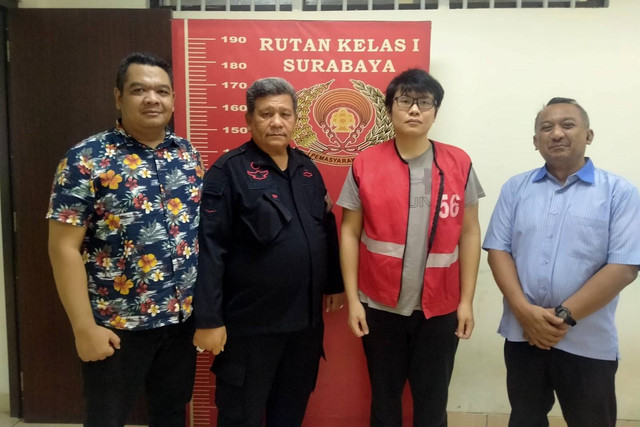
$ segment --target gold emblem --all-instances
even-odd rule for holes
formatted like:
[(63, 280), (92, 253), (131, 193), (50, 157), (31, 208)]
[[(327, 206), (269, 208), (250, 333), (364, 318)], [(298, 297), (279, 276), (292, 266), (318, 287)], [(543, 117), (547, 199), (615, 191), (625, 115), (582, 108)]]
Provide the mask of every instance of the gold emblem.
[(297, 147), (304, 151), (312, 158), (321, 163), (348, 167), (357, 153), (369, 147), (393, 138), (394, 132), (384, 104), (384, 96), (380, 90), (361, 81), (351, 79), (353, 88), (342, 88), (330, 89), (335, 79), (298, 91), (298, 121), (292, 137)]

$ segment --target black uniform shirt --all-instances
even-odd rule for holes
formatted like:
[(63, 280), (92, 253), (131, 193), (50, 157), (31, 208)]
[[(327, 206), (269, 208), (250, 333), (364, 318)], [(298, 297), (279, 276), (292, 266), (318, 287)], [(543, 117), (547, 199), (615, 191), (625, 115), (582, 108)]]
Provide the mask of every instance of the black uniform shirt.
[(269, 156), (250, 141), (220, 158), (206, 174), (201, 208), (199, 269), (194, 304), (197, 328), (210, 328), (225, 325), (229, 334), (244, 335), (294, 331), (317, 325), (322, 321), (322, 294), (342, 292), (343, 286), (340, 272), (335, 217), (327, 209), (325, 200), (326, 190), (318, 169), (305, 154), (289, 147), (288, 169), (282, 172)]

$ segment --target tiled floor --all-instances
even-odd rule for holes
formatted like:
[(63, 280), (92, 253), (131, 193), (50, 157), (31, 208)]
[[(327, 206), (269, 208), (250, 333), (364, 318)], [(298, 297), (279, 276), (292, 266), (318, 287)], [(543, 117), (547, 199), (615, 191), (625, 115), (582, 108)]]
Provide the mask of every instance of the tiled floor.
[[(0, 427), (81, 427), (81, 424), (44, 424), (40, 423), (36, 424), (32, 423), (26, 423), (16, 418), (10, 418), (7, 413), (0, 413)], [(137, 427), (135, 426), (125, 426), (128, 427)]]
[[(449, 427), (507, 427), (508, 421), (508, 415), (500, 414), (488, 414), (454, 413), (449, 413)], [(64, 424), (35, 424), (25, 423), (15, 418), (11, 418), (5, 413), (0, 413), (0, 427), (79, 427), (75, 424), (70, 425)], [(640, 421), (629, 421), (619, 420), (616, 427), (640, 427)], [(562, 418), (556, 417), (550, 417), (550, 427), (566, 427), (566, 424)]]
[[(509, 415), (504, 414), (483, 414), (461, 413), (449, 413), (448, 422), (448, 427), (507, 427)], [(549, 417), (549, 427), (567, 427), (567, 425), (562, 417)], [(640, 421), (618, 420), (616, 427), (640, 427)]]

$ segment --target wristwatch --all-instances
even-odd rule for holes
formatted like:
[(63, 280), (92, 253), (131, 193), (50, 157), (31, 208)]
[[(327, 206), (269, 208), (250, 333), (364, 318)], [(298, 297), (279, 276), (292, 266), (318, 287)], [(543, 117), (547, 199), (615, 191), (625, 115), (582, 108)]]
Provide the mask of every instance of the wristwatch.
[(562, 318), (564, 322), (565, 323), (573, 327), (578, 323), (573, 319), (571, 312), (570, 311), (570, 310), (562, 305), (560, 305), (555, 308), (555, 315), (558, 317)]

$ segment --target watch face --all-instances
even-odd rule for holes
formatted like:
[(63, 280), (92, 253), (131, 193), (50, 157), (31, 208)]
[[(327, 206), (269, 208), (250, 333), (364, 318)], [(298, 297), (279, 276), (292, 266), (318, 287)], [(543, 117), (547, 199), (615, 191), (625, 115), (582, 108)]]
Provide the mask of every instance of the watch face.
[(555, 311), (557, 316), (563, 319), (565, 323), (569, 324), (570, 326), (574, 326), (576, 323), (574, 319), (572, 317), (569, 310), (566, 307), (558, 306)]

